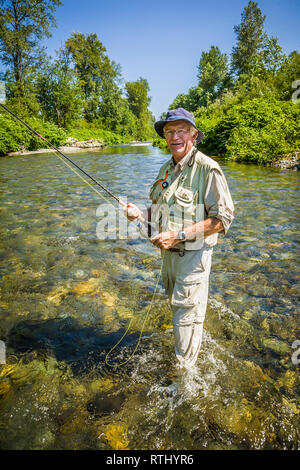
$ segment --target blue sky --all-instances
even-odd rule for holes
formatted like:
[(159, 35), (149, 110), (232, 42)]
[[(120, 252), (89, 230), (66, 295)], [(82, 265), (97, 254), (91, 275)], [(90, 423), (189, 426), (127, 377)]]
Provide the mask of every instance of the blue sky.
[[(64, 0), (62, 5), (56, 10), (57, 28), (52, 30), (53, 36), (43, 42), (52, 57), (74, 30), (85, 34), (95, 33), (106, 48), (110, 58), (121, 65), (122, 75), (125, 81), (133, 81), (141, 77), (146, 78), (149, 82), (152, 99), (150, 108), (157, 119), (163, 111), (165, 111), (178, 93), (187, 92), (189, 88), (197, 84), (197, 69), (202, 51), (208, 51), (211, 45), (216, 45), (224, 52), (230, 54), (236, 41), (233, 27), (241, 22), (241, 14), (249, 0), (215, 0), (210, 2), (201, 0), (147, 0)], [(265, 31), (271, 36), (276, 36), (285, 53), (289, 53), (293, 50), (299, 50), (299, 24), (300, 0), (262, 0), (257, 2), (266, 18)]]

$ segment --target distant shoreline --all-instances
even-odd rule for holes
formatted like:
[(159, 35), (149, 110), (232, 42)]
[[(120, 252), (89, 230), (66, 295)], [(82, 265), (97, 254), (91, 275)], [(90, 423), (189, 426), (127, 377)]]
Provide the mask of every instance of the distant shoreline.
[[(57, 147), (60, 151), (64, 153), (68, 153), (84, 151), (96, 151), (102, 148), (108, 147), (127, 146), (148, 146), (152, 145), (152, 141), (143, 142), (133, 141), (133, 142), (118, 144), (104, 144), (97, 146), (75, 147), (77, 146), (63, 146)], [(51, 148), (47, 149), (43, 148), (41, 149), (31, 151), (27, 150), (24, 151), (22, 150), (14, 152), (9, 152), (4, 156), (22, 156), (34, 154), (52, 153), (57, 151)]]
[[(93, 145), (89, 147), (88, 143), (89, 141), (80, 143), (84, 146), (79, 147), (73, 146), (61, 146), (57, 148), (63, 153), (76, 153), (89, 151), (98, 151), (98, 150), (106, 147), (133, 146), (148, 146), (152, 145), (152, 141), (147, 141), (143, 142), (139, 141), (134, 141), (126, 143), (116, 144), (107, 144)], [(300, 170), (299, 152), (295, 152), (270, 163), (266, 165), (268, 166), (275, 167), (280, 169), (291, 170)], [(57, 151), (51, 148), (47, 149), (44, 148), (33, 151), (25, 151), (21, 150), (16, 152), (10, 152), (4, 156), (24, 156), (34, 154), (53, 153)]]

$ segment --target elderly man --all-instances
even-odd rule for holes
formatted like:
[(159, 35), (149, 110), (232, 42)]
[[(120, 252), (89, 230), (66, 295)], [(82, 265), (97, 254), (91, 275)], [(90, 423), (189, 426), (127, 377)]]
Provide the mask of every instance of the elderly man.
[(151, 238), (151, 242), (162, 251), (162, 280), (170, 301), (173, 314), (173, 328), (175, 340), (175, 351), (179, 367), (189, 368), (195, 364), (200, 350), (208, 296), (208, 288), (212, 254), (219, 233), (226, 234), (232, 222), (234, 207), (225, 177), (218, 163), (199, 151), (195, 147), (205, 136), (196, 126), (193, 114), (182, 108), (168, 111), (166, 118), (155, 123), (155, 131), (165, 139), (172, 156), (161, 168), (150, 190), (150, 197), (152, 201), (151, 211), (142, 212), (133, 204), (127, 205), (127, 216), (130, 221), (140, 217), (149, 218), (161, 227), (160, 232)]

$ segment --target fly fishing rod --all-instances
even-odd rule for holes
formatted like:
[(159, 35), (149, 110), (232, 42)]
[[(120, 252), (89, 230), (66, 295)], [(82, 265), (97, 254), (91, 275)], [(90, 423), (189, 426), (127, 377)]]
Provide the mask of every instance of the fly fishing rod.
[[(43, 136), (40, 134), (28, 124), (23, 120), (4, 105), (4, 104), (0, 103), (0, 106), (8, 113), (21, 123), (27, 128), (34, 134), (42, 140), (47, 143), (47, 145), (57, 152), (61, 156), (79, 170), (87, 177), (119, 203), (123, 208), (127, 207), (127, 204), (114, 194), (106, 187), (101, 183), (89, 174), (61, 151), (60, 149), (56, 147)], [(148, 237), (151, 232), (151, 222), (148, 221), (141, 216), (138, 216), (138, 220), (143, 223), (148, 225)], [(66, 163), (66, 161), (60, 158), (69, 168), (74, 171), (72, 167)], [(76, 171), (74, 172), (80, 177), (81, 177)], [(86, 180), (82, 180), (89, 184)], [(91, 184), (90, 187), (94, 188)], [(98, 191), (96, 191), (99, 195)]]
[[(1, 103), (0, 106), (8, 113), (21, 123), (40, 139), (47, 143), (47, 145), (57, 152), (58, 156), (62, 162), (66, 164), (70, 169), (103, 198), (106, 199), (104, 197), (96, 188), (83, 178), (81, 174), (76, 171), (74, 167), (81, 171), (82, 173), (119, 203), (124, 209), (128, 205), (101, 183), (90, 175), (72, 160), (68, 157), (50, 142), (14, 113)], [(106, 355), (105, 362), (109, 367), (117, 367), (126, 364), (134, 355), (140, 343), (145, 324), (148, 318), (148, 315), (151, 308), (158, 285), (161, 274), (161, 269), (160, 271), (155, 289), (147, 312), (144, 319), (137, 343), (129, 358), (120, 364), (112, 364), (108, 361), (108, 357), (113, 350), (118, 346), (127, 334), (131, 325), (131, 320), (125, 332), (119, 340), (110, 350)], [(139, 215), (138, 220), (147, 226), (148, 238), (150, 238), (153, 227), (152, 223)], [(74, 166), (72, 167), (69, 163), (70, 163)]]

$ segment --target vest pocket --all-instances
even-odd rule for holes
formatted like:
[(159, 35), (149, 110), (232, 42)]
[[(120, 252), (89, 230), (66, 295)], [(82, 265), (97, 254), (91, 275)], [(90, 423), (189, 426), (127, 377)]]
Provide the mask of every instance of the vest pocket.
[(192, 190), (188, 188), (182, 187), (184, 186), (179, 186), (176, 190), (174, 194), (176, 203), (183, 207), (187, 207), (189, 208), (193, 202), (194, 198), (194, 195)]
[(170, 207), (170, 226), (172, 230), (177, 230), (188, 227), (193, 224), (193, 216), (195, 211), (195, 207), (194, 200), (195, 196), (192, 190), (179, 185), (174, 194), (173, 204)]

